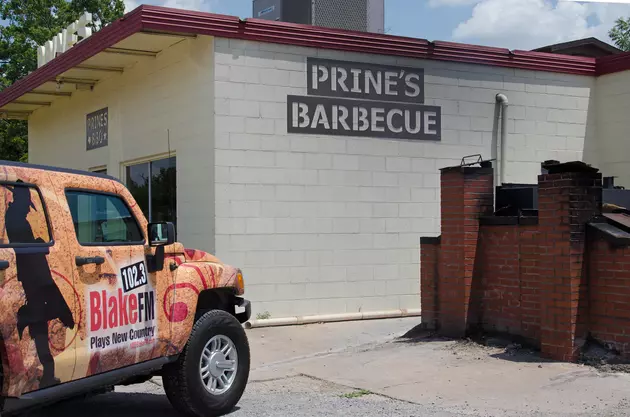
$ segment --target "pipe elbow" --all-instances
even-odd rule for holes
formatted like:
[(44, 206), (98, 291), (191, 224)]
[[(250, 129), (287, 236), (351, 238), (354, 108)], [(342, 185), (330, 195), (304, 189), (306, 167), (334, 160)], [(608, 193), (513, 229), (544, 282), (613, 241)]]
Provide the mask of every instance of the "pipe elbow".
[(496, 95), (496, 101), (504, 106), (508, 106), (509, 104), (508, 97), (504, 94), (500, 93)]

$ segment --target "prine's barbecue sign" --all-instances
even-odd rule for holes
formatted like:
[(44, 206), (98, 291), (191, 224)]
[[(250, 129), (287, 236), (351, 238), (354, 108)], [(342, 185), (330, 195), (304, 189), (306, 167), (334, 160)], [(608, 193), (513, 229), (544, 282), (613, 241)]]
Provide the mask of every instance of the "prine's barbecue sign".
[(441, 107), (424, 105), (424, 69), (369, 64), (307, 58), (308, 97), (300, 96), (288, 96), (288, 133), (299, 133), (392, 138), (441, 141)]

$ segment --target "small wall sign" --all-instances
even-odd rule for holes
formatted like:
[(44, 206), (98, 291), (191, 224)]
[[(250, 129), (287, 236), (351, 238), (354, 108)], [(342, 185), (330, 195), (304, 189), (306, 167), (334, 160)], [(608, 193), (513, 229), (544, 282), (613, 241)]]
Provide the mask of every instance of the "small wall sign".
[(356, 136), (441, 141), (441, 107), (424, 105), (424, 69), (340, 61), (312, 58), (307, 58), (307, 96), (287, 96), (287, 132), (326, 135)]
[(107, 146), (108, 144), (108, 127), (109, 123), (108, 116), (108, 109), (107, 107), (86, 115), (86, 150), (91, 150)]

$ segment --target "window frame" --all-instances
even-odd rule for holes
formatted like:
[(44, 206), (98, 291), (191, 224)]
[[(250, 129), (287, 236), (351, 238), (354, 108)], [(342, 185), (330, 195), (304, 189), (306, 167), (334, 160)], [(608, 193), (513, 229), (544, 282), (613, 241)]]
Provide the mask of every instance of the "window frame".
[[(177, 151), (172, 150), (167, 153), (163, 153), (141, 158), (139, 158), (120, 163), (120, 169), (121, 173), (120, 178), (122, 184), (129, 188), (127, 173), (127, 168), (130, 167), (145, 164), (149, 164), (149, 177), (151, 177), (151, 163), (173, 158), (177, 159)], [(149, 179), (148, 190), (148, 196), (149, 198), (147, 210), (148, 209), (147, 221), (152, 222), (152, 203), (151, 199), (152, 195), (152, 189), (151, 182)], [(175, 220), (177, 220), (178, 205), (176, 201), (175, 216)], [(177, 181), (176, 180), (175, 191), (177, 193)], [(177, 161), (175, 164), (175, 168), (177, 171)], [(174, 196), (177, 200), (177, 194)]]
[(103, 175), (108, 175), (108, 168), (106, 165), (103, 165), (99, 166), (93, 167), (89, 169), (89, 172), (98, 174)]
[(6, 243), (8, 244), (0, 243), (0, 249), (24, 248), (39, 247), (52, 247), (55, 243), (52, 226), (49, 215), (48, 209), (42, 193), (38, 185), (32, 183), (12, 181), (0, 181), (0, 186), (15, 186), (35, 189), (39, 197), (44, 214), (49, 235), (49, 242), (45, 243)]
[(119, 198), (122, 202), (129, 212), (131, 217), (140, 231), (142, 237), (142, 241), (132, 242), (106, 242), (84, 243), (79, 240), (76, 230), (74, 226), (71, 209), (69, 214), (73, 225), (73, 230), (75, 231), (74, 236), (79, 245), (83, 247), (97, 247), (120, 246), (146, 246), (146, 235), (133, 211), (126, 200), (122, 195), (115, 193), (84, 188), (68, 187), (64, 189), (64, 195), (69, 208), (70, 208), (70, 205), (68, 197), (68, 192), (74, 192), (86, 194), (107, 196)]

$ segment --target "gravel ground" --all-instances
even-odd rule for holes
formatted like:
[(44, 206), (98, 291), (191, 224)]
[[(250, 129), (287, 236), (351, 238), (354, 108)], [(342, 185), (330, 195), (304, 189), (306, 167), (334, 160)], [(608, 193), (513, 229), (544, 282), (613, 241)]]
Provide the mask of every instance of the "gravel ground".
[[(357, 417), (414, 416), (460, 417), (460, 415), (429, 410), (422, 406), (400, 401), (302, 376), (297, 376), (276, 380), (250, 383), (237, 408), (229, 416), (234, 417), (244, 417), (331, 416)], [(147, 383), (142, 385), (117, 388), (117, 392), (100, 395), (84, 400), (74, 400), (23, 415), (30, 417), (136, 417), (140, 415), (155, 417), (175, 417), (179, 416), (172, 408), (159, 385)]]

